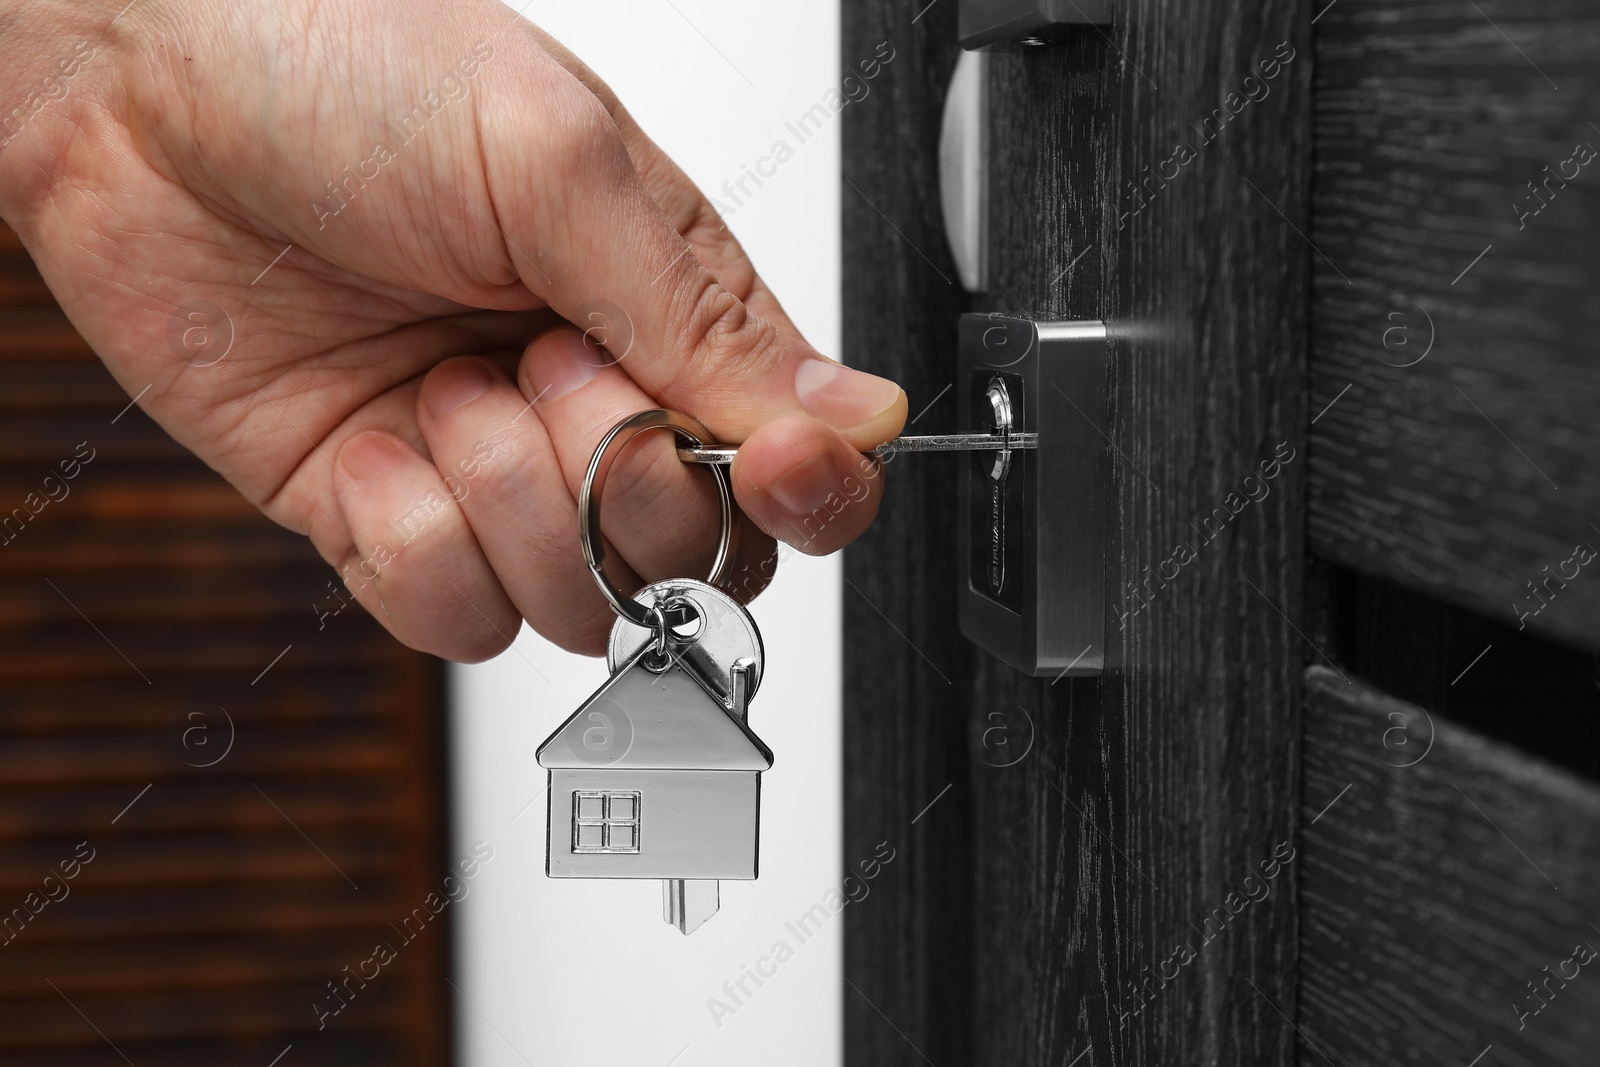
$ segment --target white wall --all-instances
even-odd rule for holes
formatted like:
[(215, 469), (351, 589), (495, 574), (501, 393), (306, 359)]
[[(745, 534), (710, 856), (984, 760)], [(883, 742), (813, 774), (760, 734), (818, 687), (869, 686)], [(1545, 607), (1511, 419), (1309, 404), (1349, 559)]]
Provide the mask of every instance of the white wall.
[[(465, 1067), (786, 1065), (825, 1067), (840, 1062), (841, 915), (803, 944), (784, 927), (840, 884), (839, 573), (837, 562), (795, 555), (752, 609), (767, 644), (765, 679), (750, 712), (750, 725), (773, 749), (777, 763), (763, 779), (761, 879), (723, 885), (721, 913), (686, 939), (662, 921), (659, 881), (551, 881), (543, 874), (546, 802), (534, 748), (605, 679), (604, 663), (565, 655), (525, 629), (513, 650), (485, 665), (456, 669), (452, 676), (456, 841), (487, 840), (496, 851), (457, 910), (460, 1039)], [(533, 1), (525, 15), (559, 38), (610, 83), (646, 131), (712, 196), (786, 136), (784, 123), (811, 109), (839, 81), (837, 0), (637, 0)], [(839, 352), (838, 123), (836, 116), (727, 220), (811, 343), (831, 355)], [(716, 1026), (706, 1002), (782, 939), (796, 952), (746, 1003)]]

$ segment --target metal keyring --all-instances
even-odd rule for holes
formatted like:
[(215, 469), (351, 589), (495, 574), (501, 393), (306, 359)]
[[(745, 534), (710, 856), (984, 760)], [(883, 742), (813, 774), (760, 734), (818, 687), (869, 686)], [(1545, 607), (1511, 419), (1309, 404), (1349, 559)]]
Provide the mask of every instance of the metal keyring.
[[(596, 449), (583, 480), (579, 498), (580, 541), (589, 570), (608, 601), (619, 615), (642, 627), (651, 626), (651, 611), (632, 598), (620, 592), (604, 573), (605, 550), (601, 538), (601, 496), (606, 479), (617, 456), (638, 434), (655, 429), (670, 429), (683, 441), (695, 446), (705, 445), (714, 440), (708, 430), (695, 420), (678, 412), (656, 409), (638, 413), (621, 421), (608, 432)], [(714, 466), (713, 471), (720, 498), (721, 536), (708, 585), (720, 587), (730, 568), (737, 549), (737, 528), (734, 518), (731, 488), (726, 468)]]

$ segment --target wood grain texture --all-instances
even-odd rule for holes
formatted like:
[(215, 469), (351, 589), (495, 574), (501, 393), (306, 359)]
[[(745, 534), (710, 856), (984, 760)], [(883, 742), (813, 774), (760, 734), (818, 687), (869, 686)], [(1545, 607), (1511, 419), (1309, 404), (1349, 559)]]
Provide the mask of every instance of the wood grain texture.
[[(1600, 932), (1592, 925), (1600, 911), (1600, 787), (1404, 703), (1319, 667), (1308, 670), (1304, 764), (1306, 825), (1300, 861), (1302, 917), (1301, 1063), (1467, 1064), (1492, 1044), (1484, 1063), (1520, 1067), (1591, 1062), (1600, 1033), (1600, 967), (1587, 965), (1568, 983), (1546, 978), (1582, 943), (1600, 948)], [(1528, 993), (1529, 981), (1539, 983), (1544, 1007)]]
[(1593, 648), (1600, 615), (1600, 578), (1568, 561), (1581, 541), (1600, 549), (1600, 482), (1593, 473), (1600, 442), (1600, 387), (1592, 341), (1600, 329), (1600, 262), (1593, 245), (1600, 228), (1600, 161), (1565, 168), (1571, 180), (1552, 179), (1546, 200), (1535, 199), (1526, 182), (1541, 183), (1583, 144), (1600, 149), (1593, 56), (1600, 43), (1600, 12), (1575, 0), (1481, 0), (1475, 5), (1401, 3), (1396, 0), (1343, 0), (1316, 23), (1316, 170), (1312, 236), (1324, 256), (1314, 261), (1312, 412), (1332, 403), (1312, 428), (1310, 538), (1317, 553), (1519, 625), (1523, 610), (1533, 631)]
[[(1059, 47), (991, 57), (991, 307), (1047, 318), (1104, 318), (1112, 335), (1111, 402), (1070, 431), (1103, 453), (1111, 475), (1107, 554), (1108, 671), (1101, 680), (1030, 681), (960, 642), (953, 618), (957, 569), (948, 469), (925, 457), (894, 467), (881, 520), (847, 559), (846, 630), (847, 857), (867, 846), (870, 824), (901, 825), (948, 782), (953, 788), (913, 829), (899, 891), (861, 909), (847, 929), (846, 974), (873, 1002), (846, 990), (848, 1061), (859, 1064), (968, 1063), (977, 1065), (1214, 1063), (1283, 1066), (1294, 1054), (1296, 922), (1292, 880), (1279, 873), (1269, 896), (1208, 938), (1197, 929), (1295, 834), (1300, 664), (1309, 651), (1287, 622), (1301, 610), (1303, 459), (1295, 459), (1213, 539), (1195, 531), (1281, 443), (1303, 458), (1305, 315), (1309, 162), (1309, 7), (1274, 0), (1256, 5), (1125, 3), (1108, 37), (1087, 29)], [(906, 383), (914, 413), (952, 382), (953, 313), (963, 308), (939, 225), (935, 157), (937, 118), (955, 48), (954, 5), (934, 6), (912, 27), (908, 8), (882, 1), (845, 6), (845, 61), (888, 38), (900, 51), (881, 88), (845, 112), (846, 358)], [(1033, 725), (1032, 751), (1013, 767), (990, 767), (976, 738), (994, 711)], [(1183, 143), (1192, 157), (1166, 182), (1130, 191)], [(1258, 65), (1282, 46), (1296, 56), (1261, 91)], [(1152, 577), (1181, 541), (1195, 550), (1175, 576)], [(947, 396), (918, 425), (933, 428), (954, 418)], [(1188, 940), (1196, 957), (1173, 974), (1163, 962)], [(1226, 106), (1207, 140), (1195, 127)]]
[[(949, 578), (956, 554), (952, 483), (940, 474), (940, 456), (893, 460), (885, 467), (888, 486), (877, 524), (845, 558), (844, 684), (845, 864), (852, 867), (886, 840), (898, 851), (865, 903), (845, 910), (845, 1044), (848, 1063), (883, 1067), (905, 1063), (974, 1063), (968, 1051), (972, 1006), (971, 938), (970, 757), (967, 746), (968, 685), (975, 654), (958, 632)], [(852, 67), (888, 41), (895, 57), (875, 79), (871, 95), (842, 114), (845, 184), (842, 189), (845, 360), (900, 380), (917, 409), (929, 403), (952, 381), (957, 316), (967, 308), (944, 245), (934, 176), (942, 95), (955, 61), (955, 5), (937, 4), (913, 25), (910, 12), (876, 0), (842, 5), (842, 63)], [(953, 408), (946, 395), (918, 425), (953, 427)]]
[[(68, 1066), (124, 1062), (151, 1064), (270, 1063), (293, 1044), (287, 1063), (434, 1067), (450, 1055), (449, 912), (406, 937), (394, 928), (440, 888), (452, 860), (445, 855), (440, 664), (400, 647), (357, 607), (341, 608), (328, 583), (336, 577), (302, 538), (275, 526), (135, 409), (55, 308), (19, 245), (0, 228), (0, 489), (0, 1065)], [(377, 942), (393, 944), (398, 956), (363, 988), (351, 978), (349, 1007), (320, 1025), (313, 1005), (338, 1006), (327, 989), (372, 958)], [(64, 884), (59, 868), (83, 843), (95, 856)]]

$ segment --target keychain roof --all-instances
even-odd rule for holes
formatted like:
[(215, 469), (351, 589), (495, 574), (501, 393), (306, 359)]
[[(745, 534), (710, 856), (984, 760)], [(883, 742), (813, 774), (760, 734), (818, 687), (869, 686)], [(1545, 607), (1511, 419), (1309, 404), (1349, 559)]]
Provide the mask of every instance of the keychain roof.
[[(652, 650), (647, 646), (575, 711), (537, 750), (538, 764), (548, 769), (594, 768), (765, 771), (773, 765), (772, 752), (744, 723), (735, 719), (693, 672), (674, 659), (660, 674), (633, 667)], [(626, 745), (608, 744), (609, 753), (591, 743), (593, 730), (611, 731), (608, 738), (625, 729), (630, 737)], [(623, 709), (650, 707), (653, 721), (643, 722)]]

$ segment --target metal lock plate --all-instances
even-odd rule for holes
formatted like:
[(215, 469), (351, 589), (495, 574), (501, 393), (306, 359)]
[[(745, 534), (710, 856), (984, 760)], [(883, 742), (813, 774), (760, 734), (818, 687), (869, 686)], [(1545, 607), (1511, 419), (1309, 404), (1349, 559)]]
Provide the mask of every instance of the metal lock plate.
[(1112, 12), (1112, 0), (961, 0), (959, 11), (959, 30), (962, 47), (969, 50), (997, 47), (1023, 47), (1045, 45), (1057, 40), (1072, 25), (1110, 25)]
[(970, 314), (961, 317), (958, 356), (958, 430), (968, 433), (994, 429), (1002, 407), (995, 392), (1003, 393), (1013, 432), (1037, 433), (1036, 450), (977, 453), (964, 458), (960, 479), (960, 625), (964, 635), (1017, 669), (1034, 676), (1098, 675), (1103, 667), (1105, 622), (1103, 488), (1106, 444), (1101, 434), (1108, 353), (1105, 326), (1098, 321), (1039, 323), (1011, 316)]

